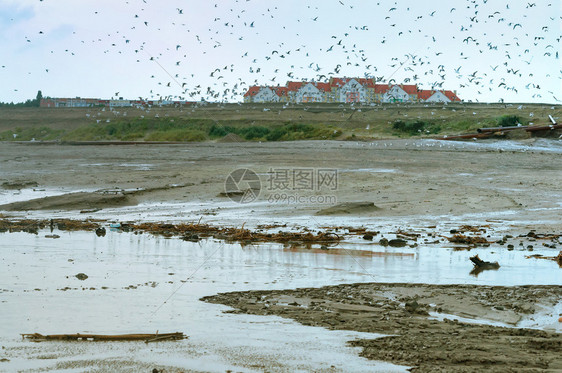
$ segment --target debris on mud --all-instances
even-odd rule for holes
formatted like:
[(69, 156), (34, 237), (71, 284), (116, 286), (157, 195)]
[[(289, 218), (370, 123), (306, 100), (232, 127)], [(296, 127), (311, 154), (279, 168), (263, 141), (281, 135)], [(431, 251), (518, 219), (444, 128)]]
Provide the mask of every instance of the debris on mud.
[(192, 240), (196, 235), (198, 240), (202, 237), (213, 237), (229, 241), (250, 242), (273, 242), (286, 243), (290, 242), (309, 243), (330, 243), (337, 242), (341, 239), (339, 235), (331, 232), (319, 232), (315, 233), (303, 231), (304, 232), (289, 232), (279, 231), (276, 233), (269, 233), (261, 231), (252, 231), (243, 227), (239, 228), (229, 227), (219, 227), (206, 224), (195, 223), (189, 224), (182, 223), (178, 224), (154, 223), (141, 223), (139, 224), (132, 224), (128, 226), (134, 231), (138, 230), (157, 235), (186, 237)]
[(526, 256), (527, 259), (533, 258), (538, 259), (543, 259), (552, 260), (558, 263), (558, 264), (562, 269), (562, 252), (561, 250), (557, 256), (544, 256), (540, 254), (537, 254)]
[(65, 231), (78, 231), (91, 230), (100, 227), (100, 225), (97, 221), (87, 220), (55, 219), (48, 219), (36, 220), (28, 219), (16, 220), (0, 219), (0, 233), (5, 232), (25, 232), (34, 234), (38, 234), (39, 229), (51, 228), (51, 230), (56, 228)]
[(478, 245), (489, 244), (492, 242), (489, 242), (486, 238), (478, 236), (468, 236), (460, 234), (455, 234), (451, 237), (445, 237), (452, 243), (464, 244), (473, 245)]

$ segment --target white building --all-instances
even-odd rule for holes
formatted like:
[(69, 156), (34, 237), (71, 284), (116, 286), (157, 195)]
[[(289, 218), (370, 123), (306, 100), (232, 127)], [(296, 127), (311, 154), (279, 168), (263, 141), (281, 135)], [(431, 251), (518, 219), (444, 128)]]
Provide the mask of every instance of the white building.
[(325, 100), (324, 95), (326, 90), (322, 89), (322, 90), (316, 85), (312, 83), (305, 83), (296, 91), (295, 96), (295, 100), (297, 103), (318, 102), (324, 102)]
[(410, 95), (403, 89), (399, 86), (398, 85), (394, 85), (388, 90), (383, 94), (383, 98), (382, 101), (385, 102), (406, 102), (410, 101)]
[(279, 101), (279, 97), (271, 88), (267, 87), (262, 87), (256, 94), (254, 97), (253, 101), (256, 102), (277, 102)]
[(434, 93), (428, 99), (427, 97), (426, 102), (451, 102), (451, 98), (450, 100), (442, 91), (437, 91)]
[(337, 90), (338, 100), (340, 102), (352, 103), (355, 102), (367, 102), (369, 97), (367, 89), (361, 84), (357, 80), (353, 79), (350, 79)]

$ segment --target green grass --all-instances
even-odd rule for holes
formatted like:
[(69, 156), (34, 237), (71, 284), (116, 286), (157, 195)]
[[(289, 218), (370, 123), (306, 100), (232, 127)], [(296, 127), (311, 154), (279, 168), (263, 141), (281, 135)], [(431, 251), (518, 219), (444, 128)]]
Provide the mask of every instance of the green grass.
[[(54, 129), (44, 126), (39, 127), (23, 128), (17, 128), (14, 130), (10, 130), (4, 131), (0, 133), (0, 141), (30, 141), (34, 139), (38, 141), (46, 141), (55, 140), (59, 138), (64, 132), (64, 130)], [(13, 137), (15, 133), (16, 137)]]
[(444, 105), (424, 105), (385, 104), (352, 109), (349, 105), (335, 104), (290, 105), (276, 104), (236, 104), (196, 106), (179, 108), (169, 107), (154, 107), (149, 109), (123, 108), (111, 110), (107, 108), (0, 108), (0, 141), (28, 140), (105, 141), (109, 140), (120, 141), (196, 141), (217, 140), (232, 132), (249, 141), (287, 141), (313, 139), (343, 139), (356, 137), (361, 139), (418, 136), (450, 135), (476, 132), (476, 128), (528, 124), (549, 124), (548, 114), (558, 119), (562, 117), (562, 105), (525, 104), (519, 105), (463, 103)]
[(392, 128), (400, 132), (406, 133), (410, 135), (435, 134), (439, 133), (441, 130), (440, 126), (430, 121), (423, 120), (417, 119), (419, 120), (406, 121), (398, 120), (394, 122)]
[(289, 141), (309, 139), (333, 139), (342, 135), (342, 130), (331, 126), (327, 126), (320, 124), (286, 123), (281, 125), (275, 124), (270, 127), (262, 126), (241, 126), (243, 127), (214, 125), (210, 128), (208, 134), (210, 138), (217, 138), (225, 136), (230, 133), (234, 133), (247, 140), (274, 141)]
[(194, 129), (184, 128), (178, 128), (165, 131), (157, 131), (153, 132), (146, 136), (145, 140), (150, 141), (163, 141), (186, 142), (201, 142), (207, 140), (208, 138), (207, 134), (203, 131)]
[(343, 133), (341, 129), (323, 125), (321, 124), (302, 124), (296, 123), (294, 124), (286, 124), (281, 127), (274, 128), (265, 138), (269, 141), (290, 141), (310, 139), (334, 139), (340, 137)]

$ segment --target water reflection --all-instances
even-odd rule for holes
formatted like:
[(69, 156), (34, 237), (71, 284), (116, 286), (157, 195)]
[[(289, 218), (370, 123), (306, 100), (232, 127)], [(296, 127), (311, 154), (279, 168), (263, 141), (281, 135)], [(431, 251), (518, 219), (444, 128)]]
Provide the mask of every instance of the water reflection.
[[(395, 248), (355, 242), (323, 248), (319, 246), (304, 247), (276, 244), (242, 245), (210, 239), (194, 242), (130, 233), (107, 231), (105, 236), (89, 232), (56, 232), (60, 239), (45, 238), (49, 229), (36, 235), (24, 233), (0, 233), (0, 259), (4, 267), (0, 277), (1, 309), (4, 325), (0, 333), (1, 344), (18, 350), (29, 345), (19, 341), (19, 333), (40, 332), (44, 334), (91, 332), (96, 334), (182, 331), (191, 337), (182, 348), (174, 348), (160, 355), (155, 355), (139, 346), (134, 348), (135, 354), (147, 361), (180, 361), (182, 367), (197, 366), (196, 361), (213, 361), (208, 371), (222, 371), (236, 366), (250, 372), (246, 365), (266, 361), (294, 371), (302, 366), (328, 369), (333, 365), (341, 371), (375, 371), (378, 364), (359, 358), (357, 351), (346, 346), (346, 341), (361, 333), (330, 332), (321, 328), (304, 327), (290, 320), (256, 316), (223, 314), (226, 307), (199, 302), (200, 297), (228, 291), (258, 289), (280, 289), (360, 282), (473, 283), (494, 285), (559, 284), (559, 269), (554, 261), (526, 259), (524, 250), (507, 251), (500, 248), (476, 248), (466, 252), (436, 245)], [(498, 270), (479, 273), (477, 277), (469, 273), (472, 265), (468, 257), (479, 253), (487, 259), (502, 263)], [(89, 357), (96, 354), (87, 347), (72, 347), (62, 358), (70, 360)], [(115, 347), (114, 356), (130, 356), (126, 349)], [(552, 250), (536, 249), (537, 254), (552, 255)], [(82, 281), (75, 277), (83, 272), (89, 277)]]

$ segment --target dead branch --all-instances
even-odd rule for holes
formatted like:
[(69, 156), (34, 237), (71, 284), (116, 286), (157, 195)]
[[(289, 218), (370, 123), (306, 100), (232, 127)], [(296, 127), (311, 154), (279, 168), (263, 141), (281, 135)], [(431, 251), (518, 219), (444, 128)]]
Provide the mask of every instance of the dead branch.
[(22, 334), (22, 338), (31, 340), (36, 342), (45, 341), (125, 341), (136, 341), (143, 340), (147, 343), (156, 341), (167, 340), (180, 340), (189, 338), (179, 331), (174, 333), (138, 334), (106, 335), (88, 334), (65, 334), (43, 335), (38, 333)]

